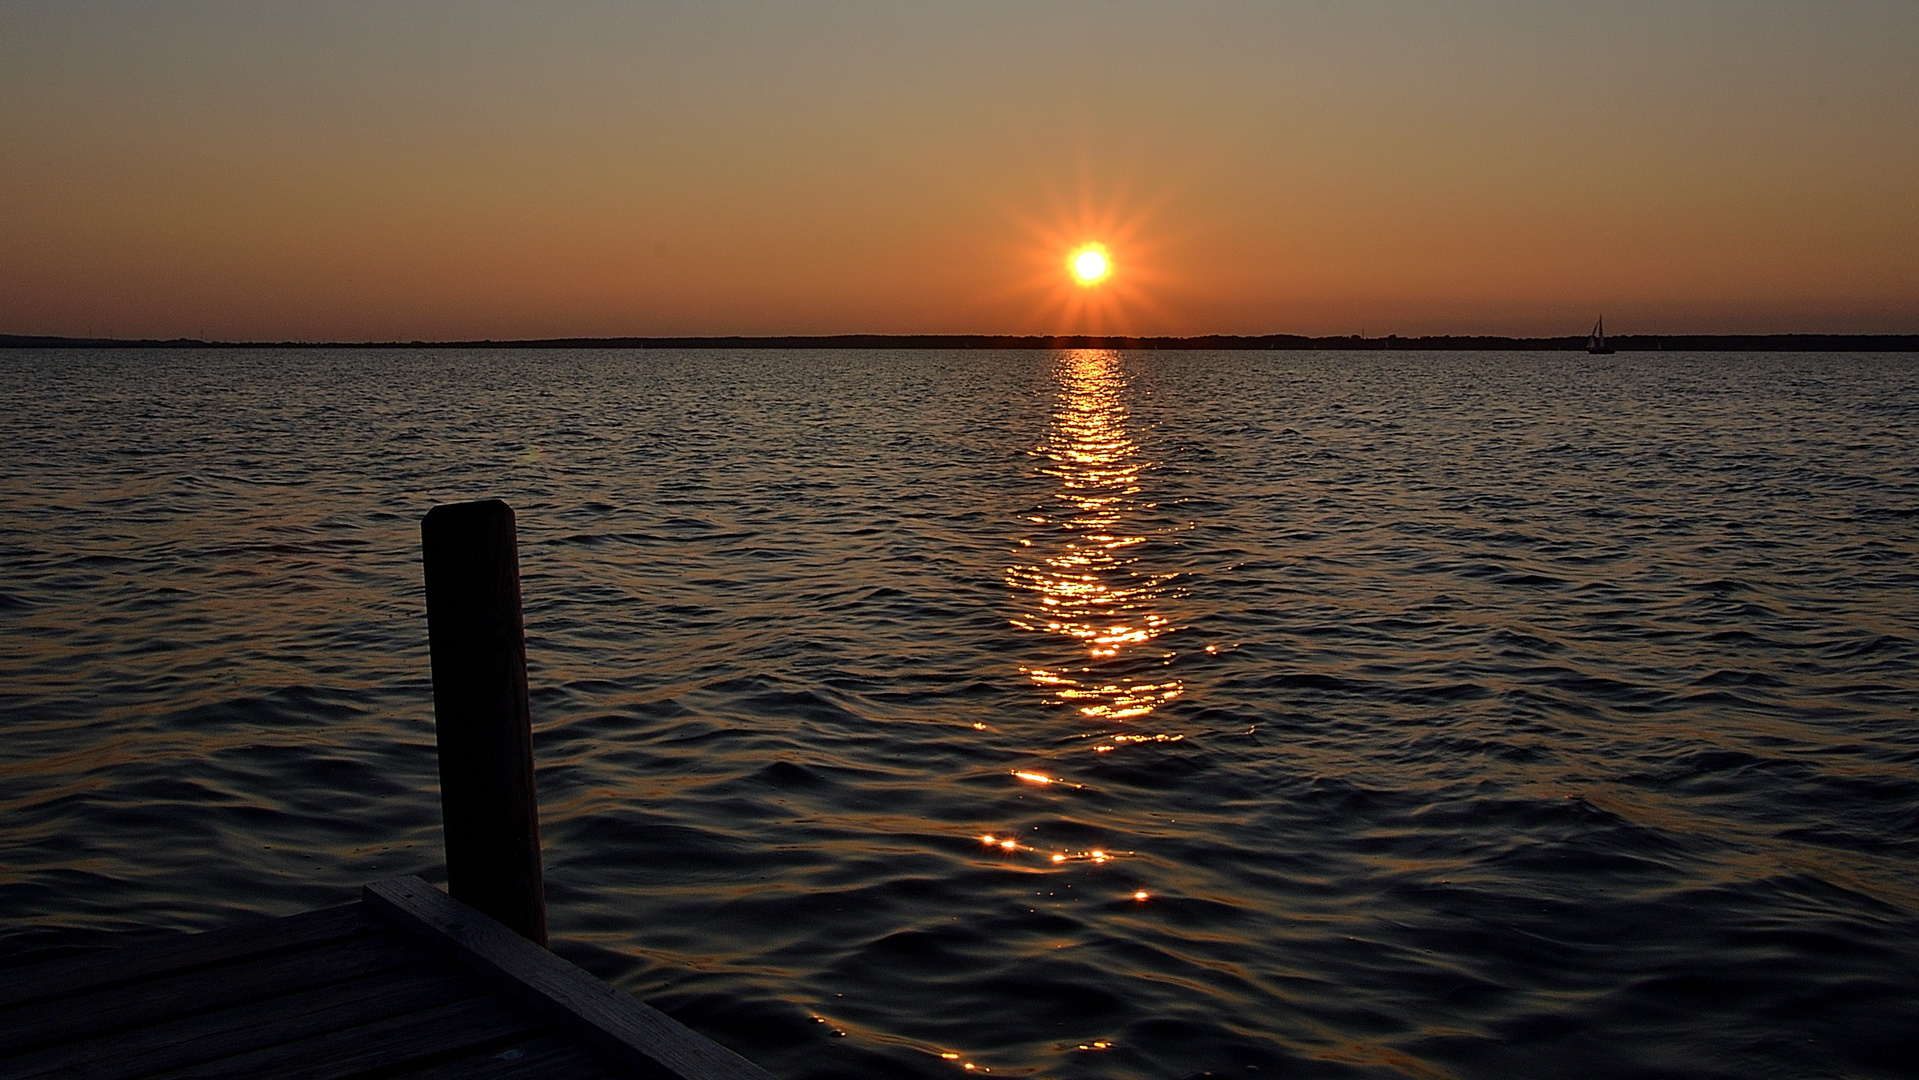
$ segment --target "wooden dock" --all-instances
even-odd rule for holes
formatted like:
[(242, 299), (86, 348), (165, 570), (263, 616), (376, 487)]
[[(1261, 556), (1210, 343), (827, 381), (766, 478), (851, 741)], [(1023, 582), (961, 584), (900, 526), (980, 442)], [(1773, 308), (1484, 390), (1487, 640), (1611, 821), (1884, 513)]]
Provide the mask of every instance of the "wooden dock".
[(635, 1076), (658, 1080), (772, 1080), (767, 1072), (415, 878), (402, 878), (366, 886), (361, 903), (0, 971), (0, 1078), (300, 1078), (306, 1080), (542, 1077), (571, 1080)]
[(515, 520), (507, 504), (495, 500), (436, 507), (421, 524), (449, 895), (412, 876), (367, 885), (358, 904), (0, 972), (0, 1079), (69, 1077), (102, 1080), (269, 1077), (309, 1080), (640, 1076), (653, 1080), (773, 1080), (767, 1072), (548, 952)]

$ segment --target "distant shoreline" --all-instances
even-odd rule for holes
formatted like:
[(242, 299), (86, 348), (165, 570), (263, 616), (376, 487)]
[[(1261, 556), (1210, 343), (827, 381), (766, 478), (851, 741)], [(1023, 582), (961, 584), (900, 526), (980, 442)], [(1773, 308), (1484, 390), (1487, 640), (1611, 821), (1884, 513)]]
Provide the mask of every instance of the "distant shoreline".
[[(0, 334), (0, 348), (135, 348), (278, 349), (282, 348), (437, 349), (790, 349), (1049, 350), (1083, 348), (1149, 351), (1304, 350), (1510, 351), (1583, 351), (1588, 341), (1584, 335), (1560, 337), (1441, 336), (1399, 337), (1268, 335), (1257, 336), (1131, 337), (1076, 335), (904, 335), (854, 334), (805, 336), (643, 337), (440, 341), (316, 342), (231, 342), (190, 339), (110, 339)], [(1607, 344), (1619, 352), (1919, 352), (1919, 334), (1823, 334), (1693, 335), (1627, 335), (1607, 338)]]

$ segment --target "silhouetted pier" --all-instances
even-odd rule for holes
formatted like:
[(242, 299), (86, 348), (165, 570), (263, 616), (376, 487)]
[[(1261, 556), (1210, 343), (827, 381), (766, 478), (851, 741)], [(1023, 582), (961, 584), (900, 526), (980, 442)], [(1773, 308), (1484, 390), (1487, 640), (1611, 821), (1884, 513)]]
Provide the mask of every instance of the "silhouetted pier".
[(564, 1080), (638, 1076), (656, 1080), (772, 1080), (757, 1066), (547, 951), (514, 520), (504, 502), (439, 506), (422, 523), (450, 896), (412, 876), (368, 884), (356, 904), (0, 970), (0, 1080), (36, 1077), (102, 1080), (269, 1077), (311, 1080), (548, 1077)]
[(770, 1080), (766, 1072), (413, 877), (367, 885), (360, 903), (0, 972), (0, 1078), (299, 1078), (308, 1080), (550, 1077), (565, 1080), (623, 1077)]

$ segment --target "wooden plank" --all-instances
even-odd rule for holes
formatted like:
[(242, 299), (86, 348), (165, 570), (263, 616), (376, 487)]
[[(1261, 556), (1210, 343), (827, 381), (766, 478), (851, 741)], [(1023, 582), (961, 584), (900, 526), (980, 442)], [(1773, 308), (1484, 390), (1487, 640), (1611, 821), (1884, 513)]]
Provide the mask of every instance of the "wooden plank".
[(490, 1047), (505, 1048), (552, 1027), (549, 1021), (507, 994), (497, 992), (464, 1001), (212, 1061), (207, 1061), (152, 1075), (151, 1080), (255, 1080), (261, 1076), (281, 1080), (342, 1080), (376, 1070), (385, 1075), (401, 1071), (410, 1065), (433, 1064)]
[(15, 968), (0, 969), (0, 1010), (132, 982), (149, 977), (252, 956), (308, 947), (367, 931), (366, 913), (360, 902), (277, 919), (266, 919), (198, 934), (181, 934), (177, 940), (145, 943), (135, 948), (112, 949)]
[(195, 968), (177, 976), (152, 978), (0, 1013), (0, 1053), (17, 1053), (53, 1044), (192, 1015), (257, 1000), (266, 999), (432, 961), (433, 953), (422, 949), (416, 938), (390, 930), (335, 942), (331, 947), (252, 957), (231, 964)]
[(499, 982), (625, 1064), (660, 1080), (773, 1080), (770, 1074), (738, 1055), (523, 938), (491, 918), (445, 895), (414, 876), (366, 885), (362, 893), (368, 906), (436, 943), (483, 974)]
[(604, 1052), (588, 1044), (570, 1030), (463, 1057), (421, 1070), (395, 1074), (392, 1080), (604, 1080), (611, 1077), (632, 1077), (632, 1073)]
[(65, 1080), (120, 1080), (225, 1057), (361, 1025), (499, 991), (449, 959), (434, 954), (430, 968), (397, 971), (130, 1030), (52, 1047), (32, 1054), (0, 1060), (0, 1080), (57, 1076)]

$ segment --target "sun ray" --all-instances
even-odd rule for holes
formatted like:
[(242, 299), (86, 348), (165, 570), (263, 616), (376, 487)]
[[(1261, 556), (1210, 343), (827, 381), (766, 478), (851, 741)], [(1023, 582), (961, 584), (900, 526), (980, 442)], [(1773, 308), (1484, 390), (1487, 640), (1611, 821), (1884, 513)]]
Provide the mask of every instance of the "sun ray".
[[(1142, 327), (1164, 327), (1173, 321), (1157, 297), (1167, 286), (1159, 267), (1165, 253), (1166, 239), (1152, 222), (1166, 197), (1148, 199), (1135, 196), (1124, 182), (1109, 183), (1102, 197), (1089, 177), (1083, 177), (1076, 197), (1053, 190), (1048, 211), (1038, 215), (1031, 208), (1007, 211), (1025, 234), (1019, 246), (1007, 251), (1014, 261), (1027, 265), (1028, 273), (1009, 283), (1003, 298), (1026, 305), (1021, 332), (1050, 334), (1131, 335), (1145, 332)], [(1079, 265), (1089, 252), (1098, 254), (1099, 266)]]

